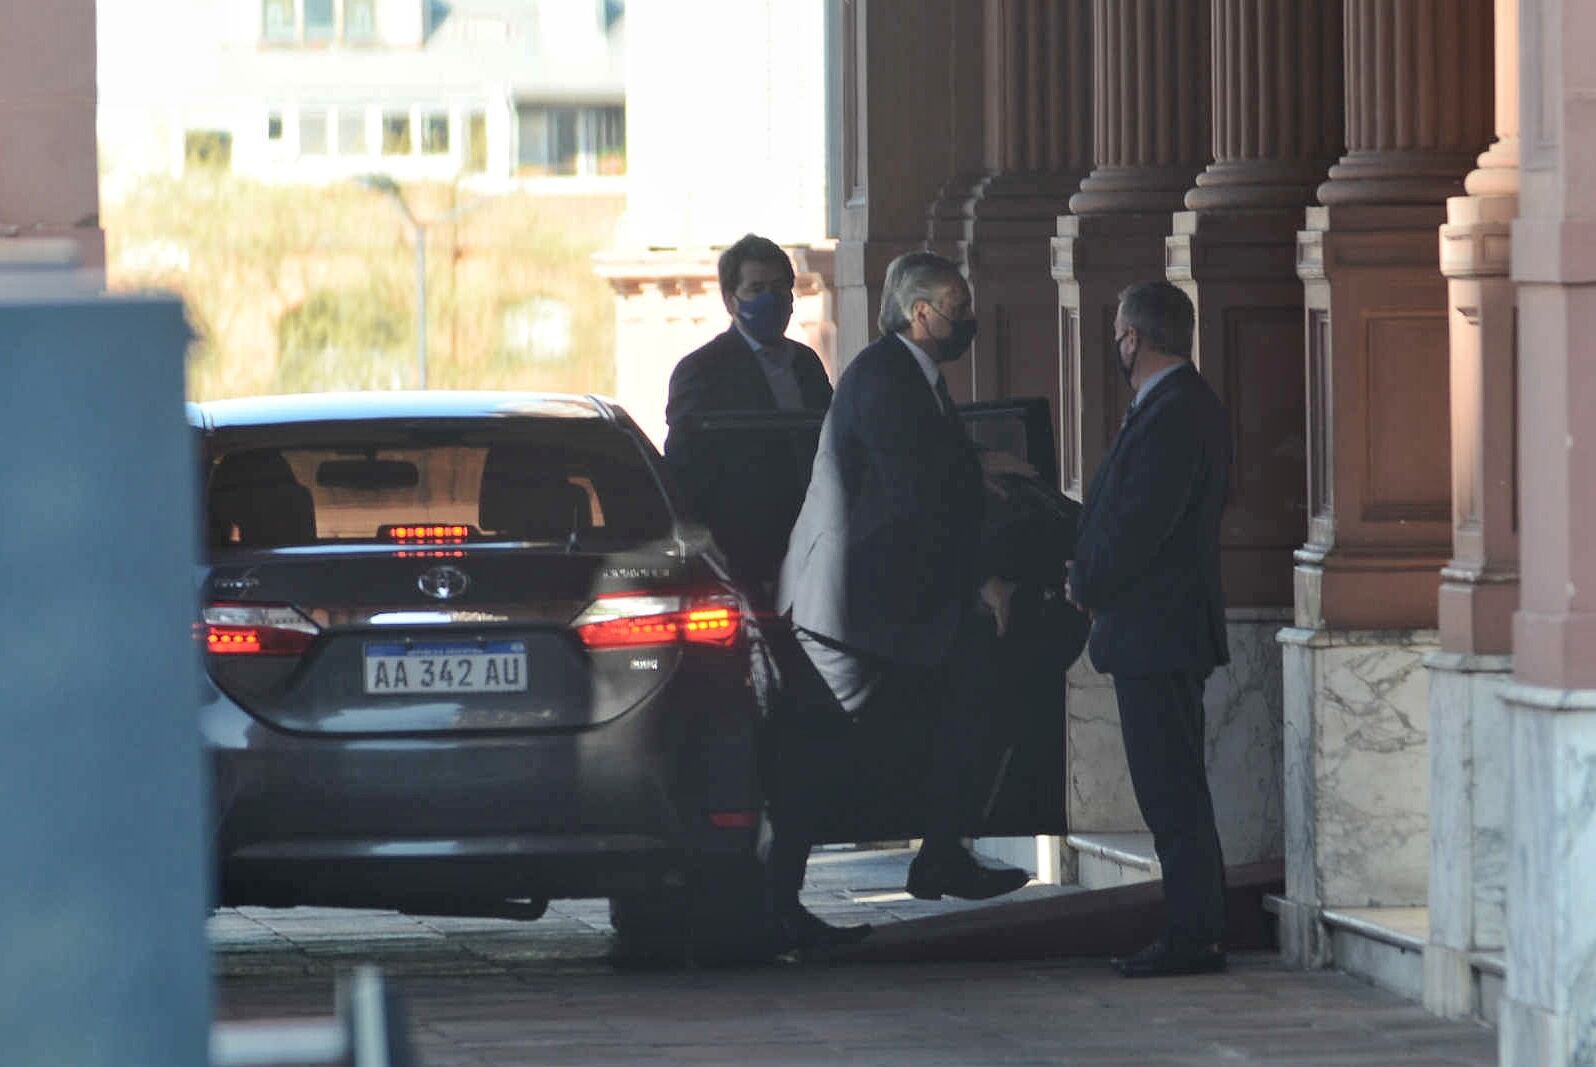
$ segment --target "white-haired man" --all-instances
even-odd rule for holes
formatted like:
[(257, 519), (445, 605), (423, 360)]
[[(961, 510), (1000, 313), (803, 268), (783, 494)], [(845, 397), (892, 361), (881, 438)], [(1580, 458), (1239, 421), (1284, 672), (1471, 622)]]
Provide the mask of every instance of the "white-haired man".
[[(961, 842), (977, 832), (989, 769), (983, 761), (993, 720), (980, 709), (981, 647), (1004, 633), (1013, 585), (991, 576), (980, 559), (985, 466), (954, 407), (940, 367), (963, 356), (976, 332), (969, 288), (953, 263), (931, 252), (913, 252), (896, 258), (888, 269), (878, 322), (883, 336), (858, 354), (841, 377), (824, 424), (808, 492), (790, 539), (778, 586), (778, 610), (790, 615), (799, 643), (835, 701), (866, 733), (914, 735), (925, 762), (918, 770), (925, 843), (911, 866), (907, 888), (915, 897), (984, 899), (1014, 890), (1028, 880), (1022, 870), (981, 865)], [(777, 850), (808, 850), (801, 832), (776, 821)], [(1030, 470), (1008, 456), (986, 461), (993, 471)]]

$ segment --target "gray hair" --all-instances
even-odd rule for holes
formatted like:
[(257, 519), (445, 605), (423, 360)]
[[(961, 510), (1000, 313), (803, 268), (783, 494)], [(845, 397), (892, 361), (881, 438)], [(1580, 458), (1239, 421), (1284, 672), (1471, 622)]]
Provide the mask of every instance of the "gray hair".
[(883, 335), (901, 332), (909, 327), (911, 311), (917, 301), (933, 302), (944, 287), (962, 281), (962, 276), (956, 264), (941, 255), (926, 251), (903, 253), (890, 262), (886, 272), (878, 318), (878, 326)]
[(1195, 310), (1191, 300), (1180, 288), (1165, 280), (1134, 283), (1119, 293), (1119, 315), (1127, 326), (1135, 328), (1151, 348), (1170, 356), (1191, 359), (1195, 319)]

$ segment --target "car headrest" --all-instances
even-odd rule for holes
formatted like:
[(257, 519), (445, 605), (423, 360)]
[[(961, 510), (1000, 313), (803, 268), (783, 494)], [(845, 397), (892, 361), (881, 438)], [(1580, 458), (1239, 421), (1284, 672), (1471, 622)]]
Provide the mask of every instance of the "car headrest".
[(548, 471), (546, 455), (540, 458), (535, 449), (518, 446), (494, 448), (490, 451), (484, 469), (479, 500), (479, 524), (483, 529), (531, 540), (561, 540), (575, 532), (579, 534), (592, 527), (592, 511), (587, 491), (566, 479), (562, 473)]
[(313, 495), (295, 479), (290, 465), (277, 449), (254, 449), (229, 454), (220, 461), (212, 474), (208, 499), (209, 535), (212, 545), (232, 544), (235, 527), (240, 546), (267, 546), (312, 543), (317, 539)]

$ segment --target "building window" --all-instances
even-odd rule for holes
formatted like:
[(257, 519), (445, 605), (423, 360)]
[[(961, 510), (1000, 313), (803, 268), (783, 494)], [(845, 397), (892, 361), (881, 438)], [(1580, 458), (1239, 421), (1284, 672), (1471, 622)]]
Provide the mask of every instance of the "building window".
[(232, 136), (228, 131), (203, 130), (190, 130), (185, 132), (185, 170), (227, 171), (230, 167)]
[(376, 40), (375, 0), (262, 0), (262, 37), (266, 43), (284, 45), (302, 44), (323, 45), (338, 39), (355, 43), (364, 43)]
[(374, 40), (376, 35), (374, 0), (344, 0), (344, 40), (352, 42), (368, 42)]
[(263, 37), (265, 41), (273, 43), (290, 43), (297, 39), (295, 0), (263, 0)]
[(522, 173), (536, 175), (621, 174), (625, 172), (625, 148), (624, 109), (620, 107), (561, 107), (521, 106), (517, 113), (518, 168)]
[(267, 123), (267, 139), (272, 142), (281, 142), (284, 134), (284, 121), (282, 113), (277, 111), (268, 112)]
[(426, 155), (448, 154), (450, 142), (449, 117), (447, 113), (433, 112), (422, 115), (422, 150)]
[(488, 151), (486, 121), (485, 114), (481, 112), (472, 112), (467, 117), (467, 137), (466, 168), (469, 172), (477, 173), (486, 172)]
[(592, 111), (593, 147), (597, 172), (601, 174), (625, 174), (625, 107), (604, 107)]
[(303, 0), (304, 35), (306, 42), (325, 42), (334, 38), (336, 30), (336, 14), (334, 0)]
[(338, 152), (343, 155), (359, 156), (368, 154), (365, 114), (362, 110), (340, 109), (338, 116)]
[(407, 111), (384, 112), (382, 130), (382, 154), (387, 155), (407, 155), (411, 152), (412, 142), (410, 116)]
[(299, 122), (299, 150), (302, 155), (325, 155), (328, 150), (328, 113), (324, 110), (301, 111)]

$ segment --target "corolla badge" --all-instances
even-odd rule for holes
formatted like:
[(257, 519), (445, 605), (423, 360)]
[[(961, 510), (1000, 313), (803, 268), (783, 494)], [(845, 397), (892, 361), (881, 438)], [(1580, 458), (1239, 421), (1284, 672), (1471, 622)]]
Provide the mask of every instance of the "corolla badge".
[(469, 585), (469, 578), (464, 572), (453, 566), (443, 565), (431, 568), (421, 574), (418, 580), (418, 587), (422, 593), (435, 599), (446, 600), (457, 597), (464, 593)]

